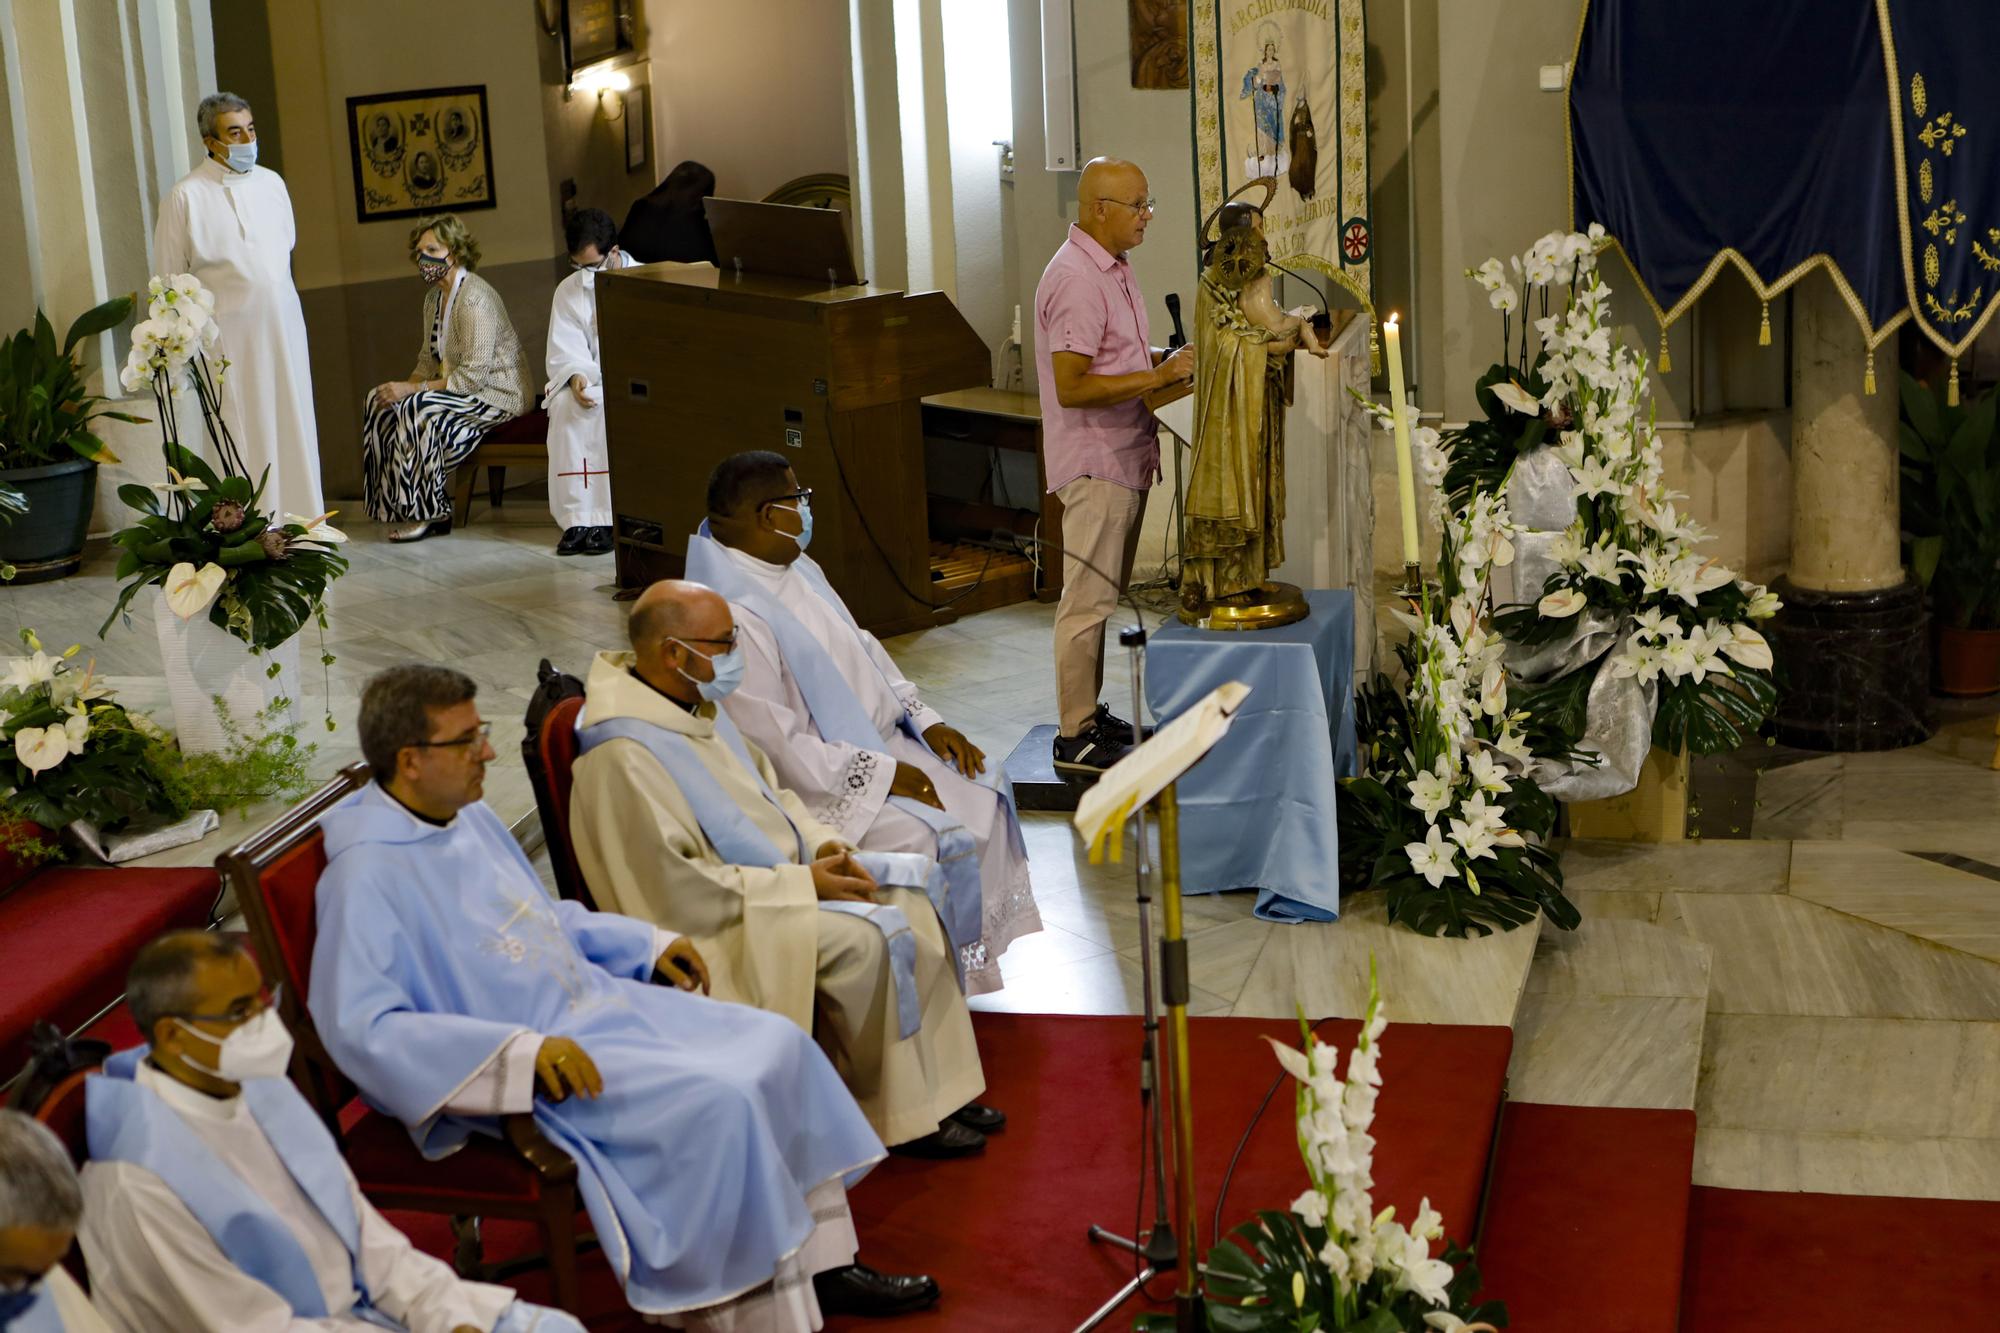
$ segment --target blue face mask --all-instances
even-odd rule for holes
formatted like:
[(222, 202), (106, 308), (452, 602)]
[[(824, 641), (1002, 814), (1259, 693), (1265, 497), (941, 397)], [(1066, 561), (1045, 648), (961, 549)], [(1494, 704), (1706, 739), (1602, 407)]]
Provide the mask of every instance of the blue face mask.
[(0, 1291), (0, 1328), (4, 1328), (25, 1314), (36, 1303), (40, 1293), (40, 1282), (16, 1290)]
[(257, 142), (253, 140), (246, 143), (234, 143), (227, 145), (226, 153), (227, 163), (232, 170), (241, 173), (247, 173), (256, 165), (258, 156)]
[(813, 520), (810, 499), (802, 496), (797, 502), (795, 512), (802, 523), (801, 531), (796, 534), (787, 533), (781, 534), (791, 537), (803, 551), (809, 546), (813, 531)]
[[(745, 661), (742, 648), (738, 645), (721, 654), (708, 658), (714, 677), (709, 680), (699, 680), (683, 669), (675, 668), (695, 687), (701, 699), (710, 702), (719, 702), (735, 691), (742, 681), (745, 670)], [(698, 651), (684, 641), (676, 638), (674, 642), (680, 643), (691, 652)]]

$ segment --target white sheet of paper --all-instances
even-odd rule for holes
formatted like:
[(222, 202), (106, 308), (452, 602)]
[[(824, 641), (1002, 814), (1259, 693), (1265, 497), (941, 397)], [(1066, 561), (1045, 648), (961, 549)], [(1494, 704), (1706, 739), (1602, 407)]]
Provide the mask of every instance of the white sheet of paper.
[(1150, 800), (1202, 758), (1228, 730), (1235, 713), (1251, 690), (1246, 684), (1232, 681), (1221, 685), (1109, 769), (1082, 797), (1073, 822), (1089, 846), (1095, 846), (1137, 807)]

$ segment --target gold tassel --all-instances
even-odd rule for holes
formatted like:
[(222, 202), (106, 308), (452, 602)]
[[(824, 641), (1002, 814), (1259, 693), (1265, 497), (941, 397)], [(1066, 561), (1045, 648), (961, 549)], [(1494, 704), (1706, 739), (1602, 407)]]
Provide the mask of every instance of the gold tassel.
[(1668, 342), (1667, 329), (1663, 325), (1661, 332), (1658, 365), (1658, 371), (1663, 374), (1671, 372), (1672, 366)]
[(1875, 371), (1875, 350), (1871, 347), (1867, 353), (1866, 367), (1864, 377), (1864, 394), (1871, 396), (1877, 394), (1877, 385)]
[(1947, 396), (1947, 405), (1957, 407), (1960, 403), (1958, 358), (1954, 357), (1951, 364)]
[(1370, 376), (1381, 375), (1383, 368), (1379, 333), (1380, 325), (1379, 320), (1371, 319), (1369, 329)]
[(1768, 346), (1772, 343), (1768, 301), (1762, 303), (1759, 337), (1759, 346)]

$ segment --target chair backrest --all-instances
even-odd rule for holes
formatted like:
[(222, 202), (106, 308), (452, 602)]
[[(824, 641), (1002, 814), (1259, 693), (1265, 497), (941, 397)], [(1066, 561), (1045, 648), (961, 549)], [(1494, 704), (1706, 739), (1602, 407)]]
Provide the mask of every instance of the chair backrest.
[(583, 709), (583, 685), (576, 677), (557, 671), (545, 660), (541, 666), (539, 687), (528, 708), (523, 743), (523, 759), (530, 778), (559, 893), (592, 908), (596, 906), (577, 861), (570, 832), (570, 805), (574, 763), (578, 754), (576, 723)]
[(320, 822), (329, 810), (369, 781), (370, 771), (365, 763), (348, 767), (301, 804), (217, 859), (218, 868), (234, 889), (236, 900), (251, 928), (258, 957), (265, 963), (268, 981), (282, 982), (281, 1014), (296, 1042), (292, 1077), (329, 1127), (338, 1134), (337, 1113), (354, 1095), (353, 1085), (340, 1073), (317, 1034), (306, 1006), (316, 934), (316, 887), (327, 862)]
[[(73, 1161), (80, 1167), (88, 1158), (85, 1079), (99, 1071), (97, 1065), (73, 1071), (54, 1084), (35, 1107), (22, 1109), (52, 1130), (68, 1151)], [(88, 1276), (80, 1246), (72, 1244), (63, 1261), (71, 1276), (88, 1290)]]

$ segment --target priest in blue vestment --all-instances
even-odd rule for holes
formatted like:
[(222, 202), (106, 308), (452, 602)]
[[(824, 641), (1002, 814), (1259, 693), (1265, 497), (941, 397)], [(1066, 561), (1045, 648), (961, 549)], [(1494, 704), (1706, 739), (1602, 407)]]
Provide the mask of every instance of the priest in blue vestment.
[(461, 1280), (446, 1263), (420, 1252), (363, 1197), (329, 1130), (286, 1076), (292, 1044), (254, 960), (235, 936), (185, 930), (164, 935), (141, 950), (128, 979), (127, 1003), (150, 1044), (116, 1054), (85, 1084), (89, 1160), (83, 1172), (85, 1215), (81, 1236), (97, 1303), (123, 1333), (261, 1333), (385, 1329), (424, 1333), (582, 1333), (582, 1325), (566, 1313), (520, 1302), (507, 1287)]
[(0, 1108), (0, 1329), (10, 1333), (108, 1333), (109, 1327), (62, 1265), (82, 1216), (82, 1199), (75, 1168), (67, 1149), (50, 1129), (18, 1111)]
[(332, 1057), (374, 1106), (402, 1120), (425, 1155), (441, 1157), (506, 1114), (532, 1112), (540, 1130), (577, 1161), (579, 1189), (607, 1257), (635, 1311), (695, 1330), (818, 1328), (822, 1313), (895, 1314), (933, 1303), (938, 1289), (930, 1277), (887, 1275), (854, 1263), (856, 1243), (844, 1190), (882, 1157), (883, 1147), (826, 1057), (796, 1025), (759, 1010), (706, 997), (706, 966), (690, 941), (633, 919), (552, 900), (501, 820), (480, 801), (485, 763), (494, 756), (469, 677), (443, 667), (411, 665), (379, 673), (363, 692), (358, 731), (376, 780), (323, 819), (328, 866), (319, 882), (310, 1010)]

